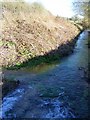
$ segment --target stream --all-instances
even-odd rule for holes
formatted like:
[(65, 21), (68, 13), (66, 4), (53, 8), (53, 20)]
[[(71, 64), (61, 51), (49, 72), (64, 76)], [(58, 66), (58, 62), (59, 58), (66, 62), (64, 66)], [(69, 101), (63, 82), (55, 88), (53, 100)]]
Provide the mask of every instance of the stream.
[(39, 65), (33, 69), (28, 68), (30, 67), (23, 68), (17, 71), (13, 70), (14, 71), (10, 70), (2, 71), (4, 72), (4, 76), (9, 79), (19, 80), (22, 82), (21, 83), (17, 89), (13, 92), (9, 93), (6, 97), (3, 98), (2, 102), (2, 106), (0, 106), (0, 117), (3, 118), (88, 118), (88, 90), (89, 86), (85, 77), (85, 68), (88, 68), (88, 51), (89, 51), (87, 46), (88, 40), (90, 36), (88, 36), (88, 32), (89, 31), (85, 30), (80, 35), (76, 44), (74, 51), (71, 55), (68, 56), (63, 58), (63, 59), (56, 63)]

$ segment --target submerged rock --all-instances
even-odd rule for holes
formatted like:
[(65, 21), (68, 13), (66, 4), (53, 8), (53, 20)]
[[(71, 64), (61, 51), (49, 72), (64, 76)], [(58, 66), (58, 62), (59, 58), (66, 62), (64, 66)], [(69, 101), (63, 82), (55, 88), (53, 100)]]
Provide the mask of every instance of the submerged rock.
[(2, 83), (2, 97), (6, 96), (8, 93), (14, 90), (19, 86), (20, 82), (21, 81), (16, 81), (4, 79), (2, 81), (3, 85)]

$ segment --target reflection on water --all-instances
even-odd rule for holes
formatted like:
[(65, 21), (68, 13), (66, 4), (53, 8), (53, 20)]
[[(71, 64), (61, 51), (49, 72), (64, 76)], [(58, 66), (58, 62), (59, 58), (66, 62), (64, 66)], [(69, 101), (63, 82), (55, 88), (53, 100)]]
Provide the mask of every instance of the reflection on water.
[(47, 72), (52, 69), (54, 69), (57, 65), (59, 63), (53, 62), (55, 63), (47, 64), (43, 63), (45, 64), (41, 64), (35, 67), (30, 68), (30, 67), (23, 68), (22, 70), (27, 72), (39, 74), (39, 73), (43, 73), (47, 71)]

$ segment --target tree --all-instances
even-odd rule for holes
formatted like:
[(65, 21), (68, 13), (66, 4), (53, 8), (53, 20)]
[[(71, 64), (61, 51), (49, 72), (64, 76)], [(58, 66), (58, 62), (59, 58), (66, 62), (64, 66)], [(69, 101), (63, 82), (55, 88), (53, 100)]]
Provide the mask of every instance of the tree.
[(83, 24), (85, 27), (89, 27), (90, 29), (90, 0), (84, 0), (78, 1), (80, 0), (74, 0), (73, 4), (75, 13), (77, 14), (75, 15), (79, 15), (83, 16)]

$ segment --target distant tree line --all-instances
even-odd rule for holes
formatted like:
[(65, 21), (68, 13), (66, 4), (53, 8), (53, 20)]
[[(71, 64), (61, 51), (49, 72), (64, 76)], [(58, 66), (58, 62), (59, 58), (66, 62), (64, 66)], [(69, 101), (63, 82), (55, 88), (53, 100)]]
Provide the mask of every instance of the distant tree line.
[(82, 22), (84, 27), (89, 27), (90, 29), (90, 0), (74, 0), (73, 4), (75, 13), (75, 16), (71, 19), (78, 20), (80, 21), (79, 19), (80, 19), (78, 16), (79, 15), (84, 17), (81, 19), (81, 22)]

